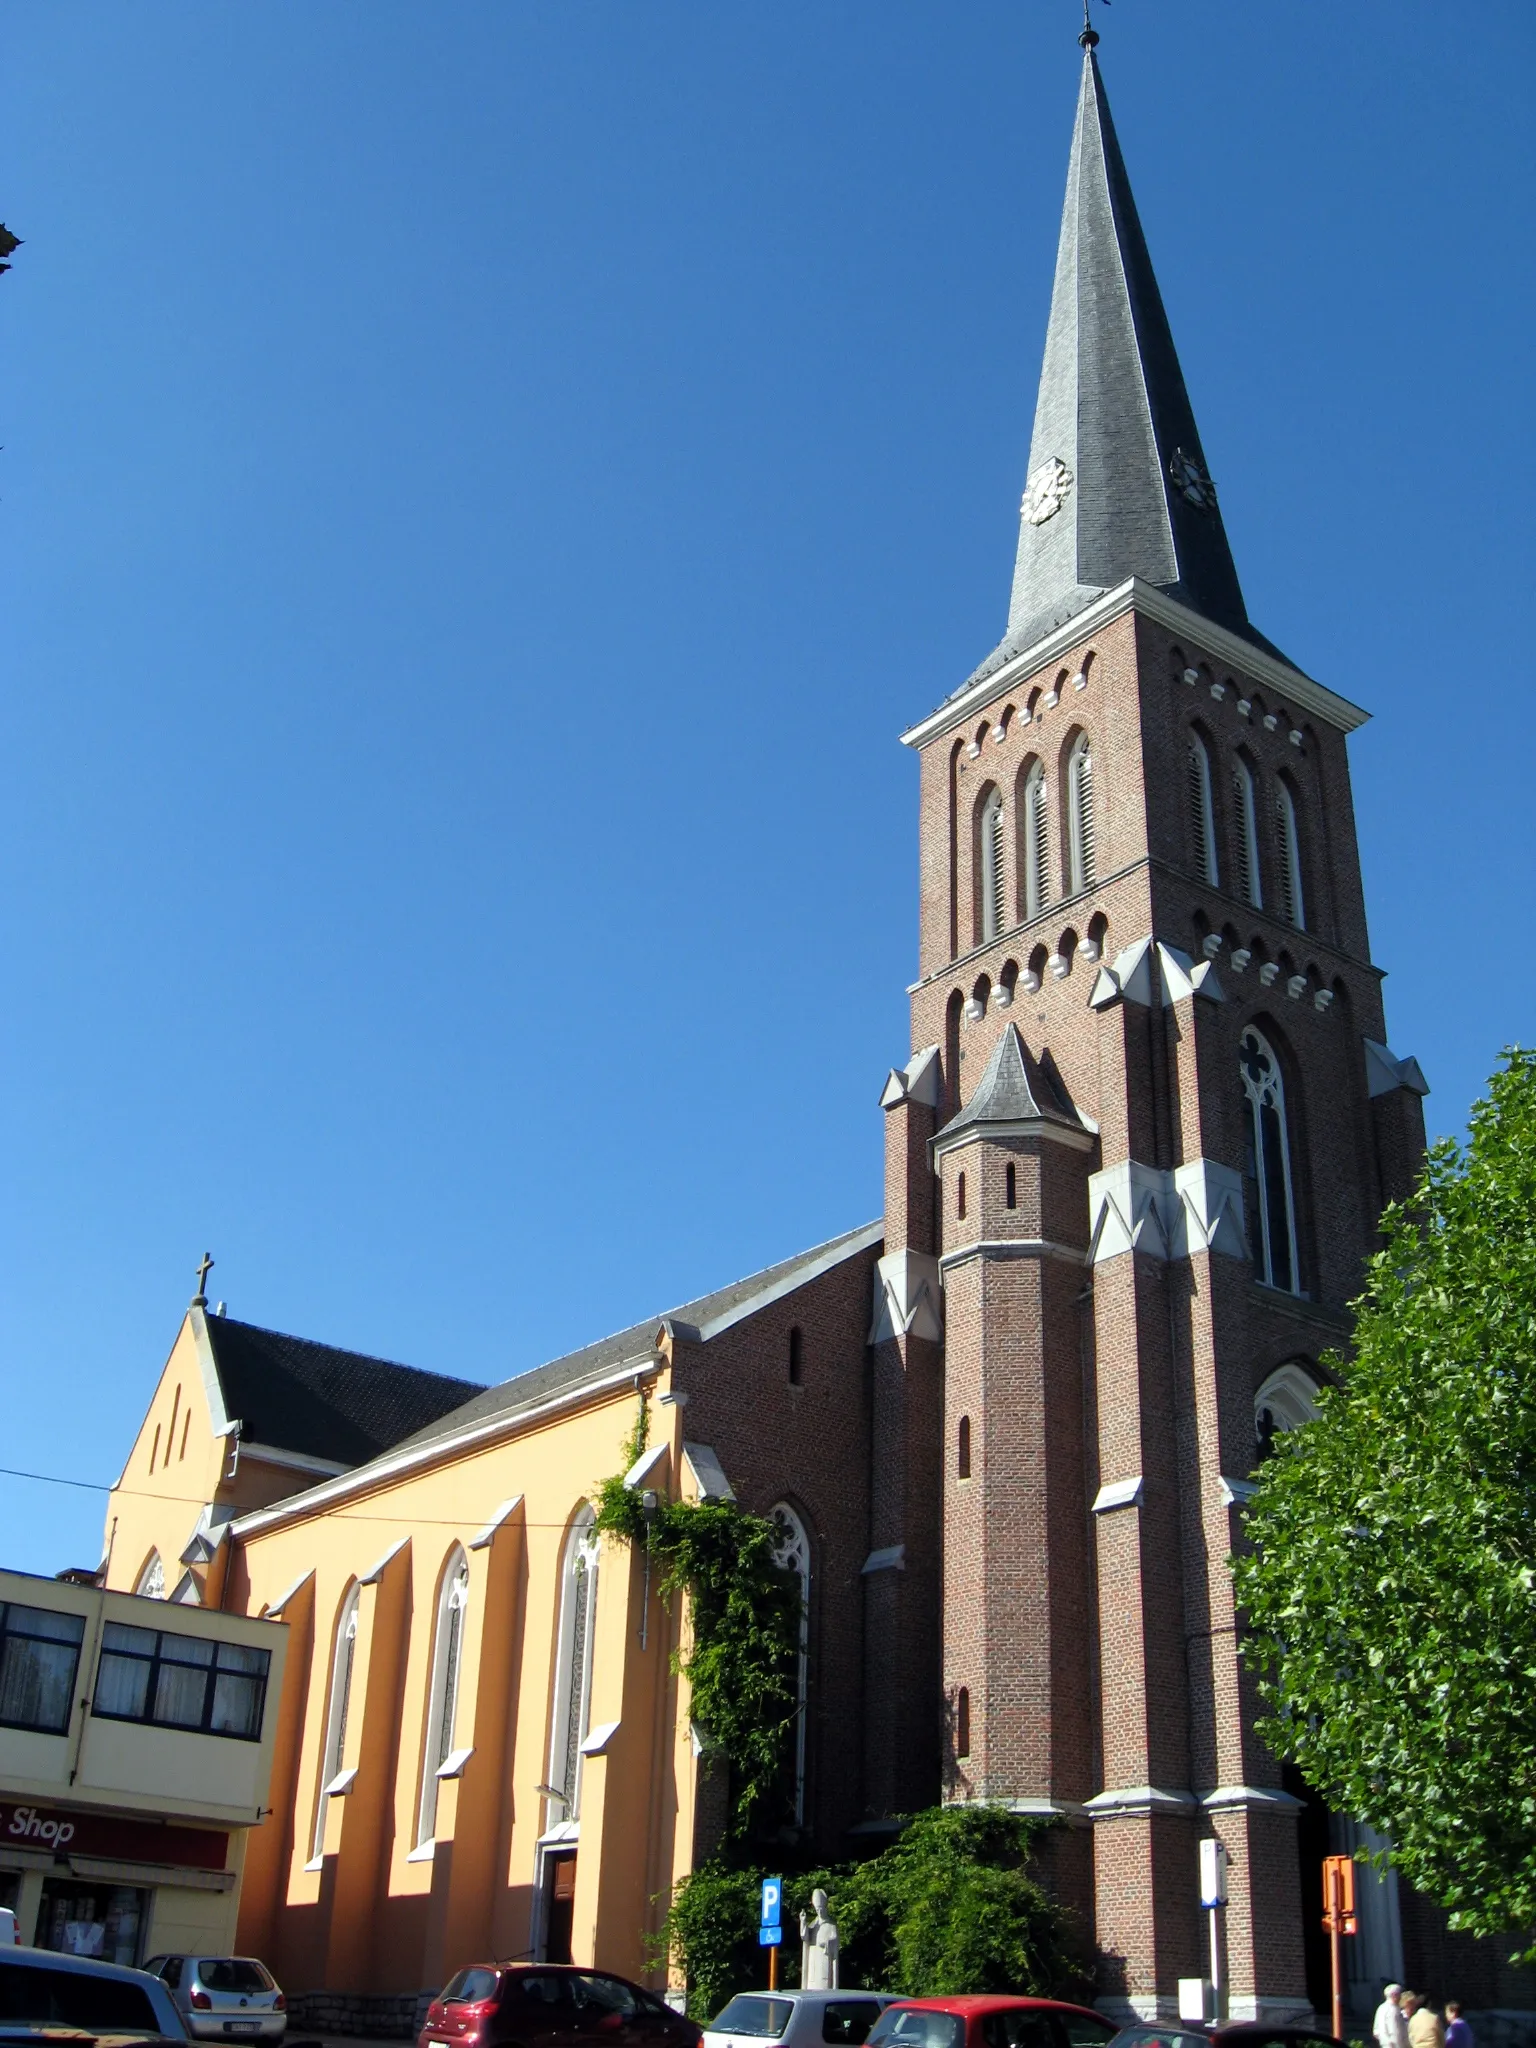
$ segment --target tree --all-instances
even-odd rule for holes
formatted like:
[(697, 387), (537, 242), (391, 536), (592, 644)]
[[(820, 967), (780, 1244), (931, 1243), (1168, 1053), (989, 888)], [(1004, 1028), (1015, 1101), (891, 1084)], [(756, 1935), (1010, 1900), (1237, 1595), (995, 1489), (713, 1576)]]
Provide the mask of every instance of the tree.
[(1526, 1959), (1536, 1956), (1536, 1054), (1515, 1048), (1472, 1113), (1468, 1145), (1434, 1145), (1412, 1203), (1389, 1207), (1355, 1314), (1354, 1356), (1324, 1359), (1335, 1383), (1320, 1394), (1318, 1419), (1279, 1438), (1244, 1520), (1253, 1547), (1234, 1564), (1246, 1621), (1244, 1648), (1272, 1714), (1260, 1731), (1332, 1804), (1393, 1837), (1392, 1860), (1415, 1886), (1450, 1909), (1451, 1926), (1481, 1935), (1518, 1930)]

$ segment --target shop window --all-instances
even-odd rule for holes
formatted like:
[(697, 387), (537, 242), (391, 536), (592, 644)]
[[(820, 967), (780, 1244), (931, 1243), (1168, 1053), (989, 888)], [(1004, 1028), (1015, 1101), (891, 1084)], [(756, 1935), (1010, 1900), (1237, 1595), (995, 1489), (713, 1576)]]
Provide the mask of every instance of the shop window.
[[(112, 1886), (65, 1877), (45, 1880), (38, 1916), (36, 1947), (132, 1967), (137, 1963), (147, 1895), (138, 1887)], [(29, 2016), (55, 2025), (95, 2033), (159, 2033), (159, 2023), (149, 1999), (140, 1985), (80, 1973), (46, 1970), (48, 2012)]]
[(60, 1735), (68, 1732), (85, 1618), (15, 1603), (0, 1603), (0, 1724)]
[(270, 1654), (263, 1649), (116, 1623), (106, 1623), (91, 1709), (97, 1717), (143, 1722), (251, 1740), (260, 1738)]

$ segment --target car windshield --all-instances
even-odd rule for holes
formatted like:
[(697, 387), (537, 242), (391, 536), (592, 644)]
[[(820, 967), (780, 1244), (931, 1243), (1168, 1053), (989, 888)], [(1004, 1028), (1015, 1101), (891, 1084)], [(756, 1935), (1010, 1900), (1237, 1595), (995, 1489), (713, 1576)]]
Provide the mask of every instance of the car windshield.
[(894, 2007), (887, 2010), (868, 2036), (870, 2048), (920, 2048), (963, 2048), (965, 2033), (964, 2021), (956, 2015), (934, 2010)]
[(248, 1995), (273, 1989), (273, 1981), (261, 1963), (252, 1959), (236, 1958), (209, 1958), (199, 1961), (198, 1976), (203, 1987), (211, 1992)]
[(1203, 2034), (1175, 2027), (1138, 2026), (1125, 2027), (1113, 2037), (1111, 2048), (1210, 2048), (1209, 2038)]
[(783, 2035), (793, 2012), (792, 2000), (755, 1995), (738, 1995), (732, 1999), (711, 2024), (711, 2030), (776, 2040)]
[(461, 1970), (453, 1977), (440, 1995), (443, 2003), (477, 2003), (494, 1997), (497, 1985), (497, 1975), (495, 1971), (482, 1967), (472, 1967)]

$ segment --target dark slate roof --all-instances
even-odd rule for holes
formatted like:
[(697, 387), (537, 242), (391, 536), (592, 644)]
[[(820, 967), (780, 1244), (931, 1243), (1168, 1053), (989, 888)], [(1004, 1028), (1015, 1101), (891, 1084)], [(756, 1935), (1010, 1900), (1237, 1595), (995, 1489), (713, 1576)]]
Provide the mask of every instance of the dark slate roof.
[(223, 1316), (209, 1315), (205, 1322), (228, 1417), (242, 1421), (244, 1440), (351, 1467), (366, 1462), (463, 1403), (479, 1390), (478, 1383), (398, 1364), (249, 1325)]
[[(1042, 372), (1040, 378), (1007, 634), (970, 681), (1020, 653), (1133, 575), (1160, 588), (1208, 619), (1277, 654), (1250, 624), (1209, 471), (1092, 48), (1085, 53)], [(1031, 487), (1060, 463), (1070, 475), (1058, 509), (1035, 522), (1028, 516)], [(1192, 497), (1175, 479), (1193, 465)]]
[(980, 1124), (1049, 1121), (1083, 1131), (1084, 1125), (1054, 1085), (1047, 1071), (1029, 1053), (1016, 1024), (1009, 1020), (971, 1097), (939, 1135), (946, 1141), (956, 1132)]
[(420, 1445), (506, 1417), (589, 1380), (595, 1380), (633, 1360), (637, 1365), (651, 1358), (657, 1331), (664, 1319), (679, 1327), (678, 1335), (709, 1335), (709, 1327), (722, 1317), (749, 1306), (758, 1295), (783, 1294), (860, 1250), (860, 1240), (869, 1241), (876, 1226), (865, 1225), (677, 1308), (658, 1312), (616, 1333), (554, 1361), (538, 1366), (484, 1391), (405, 1441), (408, 1446)]

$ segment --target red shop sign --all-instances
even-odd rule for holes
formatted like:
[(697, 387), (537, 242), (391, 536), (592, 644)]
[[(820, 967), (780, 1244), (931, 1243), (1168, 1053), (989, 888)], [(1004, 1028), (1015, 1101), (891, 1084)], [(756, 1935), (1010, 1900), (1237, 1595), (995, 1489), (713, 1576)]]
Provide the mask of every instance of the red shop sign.
[(170, 1864), (219, 1871), (226, 1866), (228, 1838), (224, 1832), (103, 1815), (64, 1808), (0, 1801), (0, 1861), (7, 1848), (44, 1849), (60, 1854), (71, 1852), (121, 1860)]

